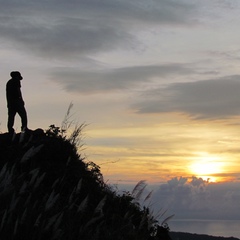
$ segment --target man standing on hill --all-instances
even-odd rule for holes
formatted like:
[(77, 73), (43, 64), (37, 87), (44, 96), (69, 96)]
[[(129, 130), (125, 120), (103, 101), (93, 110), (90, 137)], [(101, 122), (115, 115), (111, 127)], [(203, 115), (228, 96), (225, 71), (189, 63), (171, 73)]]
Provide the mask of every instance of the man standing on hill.
[(9, 133), (14, 133), (14, 129), (13, 126), (16, 113), (18, 113), (21, 119), (21, 125), (22, 123), (21, 130), (23, 131), (27, 130), (27, 114), (24, 105), (25, 105), (22, 96), (21, 89), (21, 85), (20, 81), (23, 79), (19, 71), (14, 71), (10, 73), (11, 79), (7, 82), (6, 87), (7, 106), (8, 108), (8, 121), (7, 125)]

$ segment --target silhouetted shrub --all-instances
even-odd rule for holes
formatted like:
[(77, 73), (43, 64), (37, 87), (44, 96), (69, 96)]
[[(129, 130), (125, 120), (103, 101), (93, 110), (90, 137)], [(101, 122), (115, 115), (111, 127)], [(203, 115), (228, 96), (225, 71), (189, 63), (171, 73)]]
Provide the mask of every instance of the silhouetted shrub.
[[(28, 133), (22, 138), (19, 133), (14, 140), (5, 134), (1, 134), (0, 140), (0, 235), (2, 240), (32, 240), (45, 240), (49, 239), (66, 240), (121, 240), (168, 239), (168, 229), (159, 227), (149, 214), (149, 209), (140, 207), (134, 200), (133, 196), (127, 193), (120, 195), (113, 191), (104, 182), (99, 166), (91, 162), (85, 162), (77, 150), (76, 143), (76, 134), (74, 142), (68, 139), (58, 127), (51, 125), (44, 135), (39, 136), (32, 131)], [(164, 238), (160, 233), (165, 232)]]

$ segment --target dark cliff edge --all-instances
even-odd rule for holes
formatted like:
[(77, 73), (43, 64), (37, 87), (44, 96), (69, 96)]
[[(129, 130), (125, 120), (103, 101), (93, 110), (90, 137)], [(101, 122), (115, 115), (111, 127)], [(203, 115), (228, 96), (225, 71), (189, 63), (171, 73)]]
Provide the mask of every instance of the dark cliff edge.
[(128, 191), (121, 196), (104, 183), (99, 167), (92, 162), (86, 162), (77, 151), (75, 144), (53, 131), (37, 130), (11, 136), (6, 133), (0, 135), (0, 240), (7, 240), (43, 240), (51, 239), (64, 240), (94, 240), (123, 240), (169, 239), (168, 228), (160, 226), (150, 214), (149, 208), (141, 208)]

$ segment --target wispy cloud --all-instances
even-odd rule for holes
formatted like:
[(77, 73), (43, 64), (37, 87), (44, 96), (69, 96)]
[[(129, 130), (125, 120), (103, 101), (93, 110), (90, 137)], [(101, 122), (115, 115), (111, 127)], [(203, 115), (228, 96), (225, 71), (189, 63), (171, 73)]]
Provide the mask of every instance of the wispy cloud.
[(180, 112), (188, 115), (193, 118), (224, 118), (240, 114), (240, 88), (239, 75), (234, 75), (220, 78), (201, 81), (191, 82), (175, 83), (168, 85), (168, 86), (147, 91), (141, 101), (132, 106), (134, 107), (138, 113), (152, 113), (175, 112)]
[(134, 47), (137, 43), (137, 32), (154, 25), (168, 24), (187, 25), (192, 23), (191, 18), (194, 14), (194, 5), (171, 0), (171, 1), (162, 0), (160, 1), (125, 1), (114, 1), (104, 0), (100, 2), (95, 0), (83, 1), (48, 1), (34, 2), (26, 0), (22, 2), (12, 1), (12, 3), (1, 1), (0, 20), (0, 39), (11, 43), (17, 47), (21, 47), (30, 52), (42, 56), (54, 58), (65, 57), (71, 57), (79, 55), (97, 54), (95, 53), (110, 51), (114, 49)]
[(107, 92), (115, 90), (124, 90), (135, 87), (139, 87), (142, 84), (154, 83), (153, 79), (157, 79), (159, 82), (167, 80), (165, 78), (178, 75), (185, 75), (192, 74), (196, 71), (192, 69), (183, 64), (166, 64), (162, 65), (147, 65), (127, 67), (111, 69), (90, 70), (88, 71), (79, 69), (71, 68), (60, 68), (52, 71), (51, 76), (54, 81), (62, 85), (67, 91), (78, 92), (86, 94), (100, 92)]

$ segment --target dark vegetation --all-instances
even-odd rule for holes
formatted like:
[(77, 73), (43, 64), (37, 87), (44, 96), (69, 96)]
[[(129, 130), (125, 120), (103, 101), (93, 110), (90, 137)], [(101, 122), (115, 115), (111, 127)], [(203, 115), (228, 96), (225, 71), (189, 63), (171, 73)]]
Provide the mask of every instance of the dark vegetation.
[(69, 138), (65, 136), (65, 131), (53, 125), (46, 131), (39, 129), (20, 134), (13, 137), (8, 134), (0, 134), (0, 240), (46, 240), (50, 239), (65, 240), (150, 240), (170, 239), (168, 227), (160, 225), (152, 216), (149, 209), (141, 206), (134, 200), (134, 196), (128, 192), (120, 195), (105, 184), (99, 167), (92, 162), (86, 162), (77, 149), (79, 137), (83, 125), (77, 126)]

